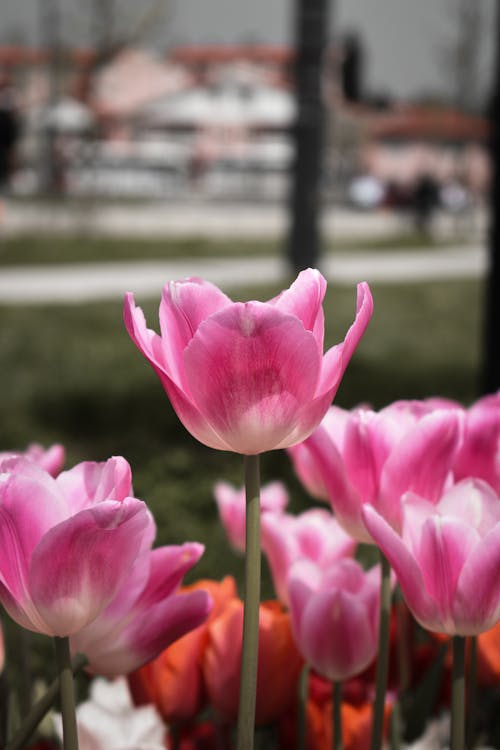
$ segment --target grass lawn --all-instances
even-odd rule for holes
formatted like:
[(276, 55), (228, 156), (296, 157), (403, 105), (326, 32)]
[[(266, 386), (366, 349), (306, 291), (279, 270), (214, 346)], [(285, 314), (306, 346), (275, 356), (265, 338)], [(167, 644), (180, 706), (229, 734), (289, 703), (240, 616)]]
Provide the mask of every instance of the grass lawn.
[[(6, 237), (0, 239), (0, 266), (86, 262), (140, 260), (164, 260), (176, 258), (263, 256), (277, 255), (283, 251), (282, 243), (278, 240), (261, 240), (237, 239), (219, 240), (196, 237), (188, 238), (143, 239), (135, 238), (54, 237), (42, 236), (30, 236)], [(346, 239), (327, 244), (325, 250), (340, 252), (362, 250), (394, 250), (420, 248), (432, 249), (449, 245), (450, 241), (440, 240), (430, 241), (414, 233), (403, 233), (384, 238), (366, 239)]]

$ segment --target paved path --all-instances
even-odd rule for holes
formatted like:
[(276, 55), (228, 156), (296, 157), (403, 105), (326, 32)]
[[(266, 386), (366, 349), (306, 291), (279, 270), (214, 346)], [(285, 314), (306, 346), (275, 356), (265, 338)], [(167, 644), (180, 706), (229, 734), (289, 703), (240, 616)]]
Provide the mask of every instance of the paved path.
[[(220, 239), (237, 237), (258, 239), (283, 237), (287, 230), (289, 219), (286, 204), (278, 201), (244, 202), (217, 200), (193, 200), (189, 201), (158, 201), (149, 203), (67, 202), (61, 201), (50, 205), (33, 202), (8, 201), (1, 231), (10, 236), (29, 233), (95, 236), (140, 237), (187, 237), (200, 236)], [(322, 214), (322, 230), (326, 238), (366, 238), (385, 237), (406, 232), (412, 228), (410, 216), (388, 211), (361, 212), (342, 206), (326, 206)], [(439, 236), (456, 237), (457, 219), (441, 211), (436, 217), (434, 231)], [(468, 222), (468, 231), (484, 233), (487, 222), (486, 212), (478, 209), (474, 218)]]
[[(148, 297), (159, 297), (161, 289), (166, 281), (195, 275), (207, 279), (228, 290), (250, 284), (288, 284), (288, 273), (283, 261), (278, 258), (215, 258), (209, 259), (78, 264), (0, 268), (0, 304), (46, 304), (77, 303), (121, 298), (126, 291), (133, 290), (138, 300)], [(416, 281), (482, 277), (486, 271), (487, 261), (486, 249), (478, 245), (436, 250), (421, 249), (384, 252), (354, 252), (347, 254), (332, 254), (324, 258), (322, 270), (330, 282), (351, 286), (360, 281), (394, 283), (410, 283)]]

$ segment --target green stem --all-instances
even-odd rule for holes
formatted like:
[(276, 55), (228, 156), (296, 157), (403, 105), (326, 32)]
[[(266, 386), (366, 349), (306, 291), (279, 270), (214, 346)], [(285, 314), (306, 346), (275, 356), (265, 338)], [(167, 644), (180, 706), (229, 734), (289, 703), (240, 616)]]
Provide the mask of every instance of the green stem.
[(333, 730), (333, 746), (334, 750), (343, 750), (342, 729), (341, 707), (342, 705), (342, 684), (336, 680), (333, 684)]
[(260, 550), (260, 480), (259, 455), (245, 456), (246, 523), (245, 588), (243, 632), (239, 705), (237, 729), (237, 750), (253, 750), (254, 738), (259, 628), (260, 584), (261, 555)]
[(469, 697), (468, 701), (467, 722), (467, 746), (470, 750), (474, 747), (475, 741), (475, 732), (477, 705), (477, 636), (470, 637), (470, 659), (469, 678), (468, 693)]
[(63, 746), (64, 750), (78, 750), (78, 745), (74, 680), (71, 662), (69, 641), (68, 637), (54, 637), (57, 665), (59, 674), (60, 694), (63, 731)]
[[(52, 706), (60, 690), (60, 685), (59, 678), (56, 678), (49, 686), (44, 694), (33, 706), (20, 727), (7, 745), (6, 750), (21, 750), (29, 740), (39, 724)], [(79, 653), (73, 660), (72, 665), (72, 671), (74, 675), (83, 668), (87, 663), (87, 658)]]
[(385, 702), (388, 677), (390, 624), (391, 594), (391, 571), (389, 563), (380, 551), (381, 565), (380, 619), (379, 624), (379, 638), (376, 674), (376, 690), (373, 711), (373, 720), (371, 742), (371, 750), (381, 750), (383, 742), (383, 737)]
[(465, 742), (465, 638), (461, 636), (454, 636), (452, 640), (453, 646), (452, 694), (451, 717), (451, 731), (450, 750), (464, 750)]
[(298, 701), (297, 734), (297, 750), (305, 750), (306, 746), (306, 725), (307, 721), (306, 716), (306, 710), (308, 694), (308, 689), (310, 666), (306, 663), (302, 669), (299, 682)]

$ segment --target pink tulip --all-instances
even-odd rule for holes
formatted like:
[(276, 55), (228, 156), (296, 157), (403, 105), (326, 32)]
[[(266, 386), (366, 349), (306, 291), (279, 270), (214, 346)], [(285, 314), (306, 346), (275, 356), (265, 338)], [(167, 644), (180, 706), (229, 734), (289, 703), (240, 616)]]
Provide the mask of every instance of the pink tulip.
[(130, 468), (123, 458), (113, 458), (102, 464), (82, 464), (54, 479), (34, 462), (22, 458), (3, 460), (0, 470), (0, 601), (14, 620), (29, 630), (62, 637), (75, 633), (97, 617), (106, 608), (122, 585), (128, 580), (137, 556), (150, 546), (154, 533), (154, 523), (144, 503), (130, 496)]
[(321, 567), (328, 566), (331, 562), (353, 554), (357, 543), (340, 526), (330, 511), (323, 509), (311, 509), (297, 516), (283, 513), (270, 513), (262, 515), (262, 548), (268, 560), (277, 597), (284, 603), (288, 605), (287, 579), (292, 564), (299, 560), (309, 560)]
[(23, 457), (33, 461), (55, 478), (61, 471), (65, 461), (65, 450), (63, 446), (59, 444), (54, 444), (45, 450), (42, 446), (36, 443), (32, 443), (27, 447), (25, 451), (16, 451), (0, 452), (0, 462), (9, 458)]
[(196, 278), (169, 283), (164, 289), (159, 312), (161, 336), (148, 329), (141, 309), (135, 307), (133, 295), (126, 295), (124, 311), (125, 324), (132, 339), (154, 368), (177, 414), (184, 425), (198, 440), (211, 447), (250, 455), (293, 445), (307, 437), (320, 422), (337, 390), (346, 367), (371, 317), (373, 304), (368, 285), (359, 284), (356, 318), (342, 343), (323, 353), (324, 324), (322, 303), (327, 283), (318, 271), (309, 269), (300, 274), (290, 288), (268, 302), (235, 303), (212, 284)]
[[(221, 520), (230, 543), (237, 551), (245, 552), (246, 504), (244, 488), (238, 489), (223, 481), (216, 483), (214, 493), (218, 507)], [(276, 481), (263, 486), (261, 489), (260, 502), (262, 515), (268, 512), (282, 512), (288, 503), (288, 493), (285, 486), (280, 482)]]
[(374, 660), (378, 645), (380, 571), (378, 566), (367, 573), (353, 559), (343, 559), (334, 562), (326, 568), (308, 561), (297, 562), (291, 569), (288, 584), (293, 631), (296, 643), (304, 658), (319, 674), (333, 681), (344, 681), (360, 673)]
[(361, 542), (373, 543), (364, 524), (361, 511), (365, 503), (371, 504), (397, 529), (401, 523), (400, 498), (408, 490), (416, 491), (431, 502), (437, 502), (446, 484), (452, 481), (452, 467), (460, 443), (463, 412), (457, 405), (440, 400), (426, 402), (404, 401), (397, 402), (377, 413), (367, 408), (357, 408), (350, 412), (332, 406), (323, 422), (302, 445), (300, 451), (293, 449), (290, 453), (297, 466), (298, 475), (305, 475), (302, 466), (303, 456), (308, 452), (307, 474), (317, 473), (317, 483), (325, 487), (337, 518), (348, 533)]
[(469, 477), (477, 477), (482, 479), (492, 486), (496, 492), (500, 494), (500, 391), (480, 399), (465, 412), (465, 428), (463, 444), (456, 458), (454, 466), (454, 473), (457, 480)]
[(88, 658), (90, 672), (110, 677), (127, 673), (138, 668), (155, 657), (176, 640), (204, 622), (210, 613), (212, 600), (206, 591), (199, 590), (188, 593), (178, 593), (178, 588), (186, 572), (198, 561), (204, 549), (201, 544), (187, 543), (182, 545), (161, 547), (141, 555), (110, 603), (97, 618), (71, 637), (71, 648), (74, 653), (82, 653)]
[(406, 494), (402, 502), (402, 524), (400, 536), (373, 507), (366, 505), (363, 510), (364, 521), (371, 535), (393, 567), (409, 608), (422, 626), (430, 630), (455, 635), (475, 635), (491, 628), (500, 618), (500, 582), (498, 576), (500, 561), (500, 500), (491, 487), (481, 480), (468, 479), (461, 482), (447, 491), (435, 505), (411, 492)]

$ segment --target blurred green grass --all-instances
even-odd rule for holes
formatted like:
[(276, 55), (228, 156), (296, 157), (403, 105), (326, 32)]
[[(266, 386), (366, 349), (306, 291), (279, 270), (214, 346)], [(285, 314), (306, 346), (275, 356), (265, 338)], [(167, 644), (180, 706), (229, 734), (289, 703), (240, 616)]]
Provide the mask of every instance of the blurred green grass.
[[(278, 240), (238, 239), (212, 239), (201, 237), (153, 239), (89, 237), (45, 236), (24, 235), (26, 236), (3, 237), (0, 244), (0, 266), (86, 262), (100, 262), (138, 260), (163, 260), (183, 258), (277, 256), (282, 250), (283, 243)], [(343, 252), (360, 249), (364, 251), (394, 251), (417, 248), (429, 250), (449, 245), (451, 240), (438, 239), (432, 240), (414, 232), (402, 232), (392, 236), (360, 239), (354, 238), (337, 239), (334, 244), (325, 242), (325, 251)], [(455, 238), (454, 243), (460, 243), (460, 238)]]
[[(124, 455), (132, 465), (136, 495), (149, 503), (158, 524), (158, 543), (178, 543), (189, 539), (206, 543), (206, 553), (190, 578), (219, 577), (230, 572), (242, 579), (242, 562), (229, 549), (218, 519), (211, 488), (220, 477), (236, 484), (242, 483), (242, 462), (239, 456), (206, 448), (189, 435), (177, 419), (153, 371), (129, 339), (122, 322), (121, 302), (115, 303), (44, 307), (0, 307), (0, 381), (3, 397), (0, 401), (0, 449), (21, 449), (32, 441), (43, 443), (62, 442), (68, 450), (68, 467), (82, 460), (103, 460), (112, 455)], [(375, 309), (373, 319), (346, 373), (335, 403), (347, 408), (366, 401), (378, 408), (397, 398), (420, 398), (438, 394), (468, 403), (476, 397), (479, 364), (482, 284), (475, 280), (403, 285), (372, 285)], [(355, 290), (330, 285), (325, 302), (326, 345), (341, 341), (354, 316)], [(291, 489), (293, 511), (305, 509), (310, 503), (294, 477), (284, 451), (274, 451), (262, 457), (262, 482), (283, 478)], [(238, 290), (237, 299), (266, 299), (280, 290), (270, 287)], [(157, 300), (143, 305), (150, 327), (157, 328)], [(264, 595), (272, 594), (267, 573), (264, 577)]]

